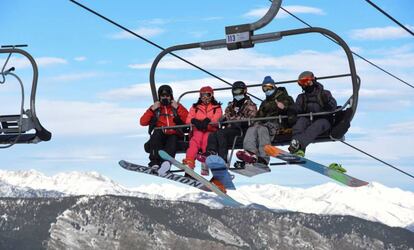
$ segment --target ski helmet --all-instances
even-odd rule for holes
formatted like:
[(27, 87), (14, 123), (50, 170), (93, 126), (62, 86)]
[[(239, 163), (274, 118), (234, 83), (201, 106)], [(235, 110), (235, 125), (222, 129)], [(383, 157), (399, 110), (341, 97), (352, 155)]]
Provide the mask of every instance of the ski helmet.
[(314, 72), (309, 71), (305, 71), (301, 73), (298, 78), (298, 84), (303, 88), (311, 85), (311, 82), (315, 81), (315, 77), (313, 73)]
[(159, 87), (158, 92), (158, 99), (160, 99), (161, 95), (167, 95), (171, 96), (171, 99), (173, 99), (173, 93), (172, 88), (168, 85), (163, 85)]
[(212, 88), (209, 86), (205, 86), (201, 88), (200, 91), (200, 96), (205, 93), (208, 93), (212, 95), (210, 96), (214, 96), (214, 92), (213, 88)]
[(234, 95), (238, 95), (245, 94), (247, 89), (247, 88), (246, 84), (242, 81), (237, 81), (233, 83), (232, 88), (232, 93), (234, 97)]

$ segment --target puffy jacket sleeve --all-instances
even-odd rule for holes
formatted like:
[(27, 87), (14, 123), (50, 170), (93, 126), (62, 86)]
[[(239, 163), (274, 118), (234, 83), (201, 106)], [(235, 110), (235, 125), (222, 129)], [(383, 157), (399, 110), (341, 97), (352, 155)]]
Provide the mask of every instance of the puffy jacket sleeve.
[(324, 103), (324, 109), (327, 111), (332, 111), (336, 109), (337, 105), (337, 103), (335, 99), (332, 95), (330, 91), (326, 90), (324, 90), (322, 94), (324, 95), (324, 101), (327, 103)]
[(251, 118), (255, 117), (258, 111), (257, 108), (256, 104), (249, 100), (248, 103), (245, 108), (244, 113), (244, 118)]
[(211, 118), (211, 122), (218, 122), (221, 117), (223, 113), (221, 106), (219, 106), (217, 107), (215, 112)]
[(145, 113), (141, 116), (140, 121), (140, 125), (142, 126), (146, 126), (150, 125), (151, 121), (151, 120), (155, 115), (154, 111), (150, 108), (148, 108)]
[(186, 122), (187, 117), (189, 113), (188, 110), (182, 105), (180, 103), (177, 109), (177, 114), (181, 120), (181, 121)]
[(297, 113), (304, 113), (307, 111), (303, 110), (304, 104), (304, 94), (302, 93), (303, 94), (299, 94), (296, 99), (295, 106)]
[(286, 109), (294, 103), (293, 98), (288, 94), (287, 90), (283, 87), (279, 87), (278, 89), (280, 89), (277, 91), (281, 91), (281, 94), (278, 98), (277, 96), (277, 101), (282, 102), (284, 104), (285, 108)]
[(192, 106), (189, 111), (189, 112), (185, 121), (187, 121), (184, 123), (189, 124), (190, 124), (192, 119), (195, 118), (196, 108), (195, 110), (194, 106)]

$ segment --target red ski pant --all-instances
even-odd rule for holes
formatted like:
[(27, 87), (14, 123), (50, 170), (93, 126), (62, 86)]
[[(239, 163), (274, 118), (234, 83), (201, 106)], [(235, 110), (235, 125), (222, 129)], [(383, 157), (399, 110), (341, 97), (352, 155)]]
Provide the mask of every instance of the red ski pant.
[(200, 149), (203, 152), (207, 151), (206, 150), (207, 145), (208, 141), (208, 137), (210, 132), (205, 132), (197, 130), (193, 130), (193, 133), (191, 138), (189, 142), (189, 146), (186, 152), (186, 159), (193, 160), (195, 160), (197, 154)]

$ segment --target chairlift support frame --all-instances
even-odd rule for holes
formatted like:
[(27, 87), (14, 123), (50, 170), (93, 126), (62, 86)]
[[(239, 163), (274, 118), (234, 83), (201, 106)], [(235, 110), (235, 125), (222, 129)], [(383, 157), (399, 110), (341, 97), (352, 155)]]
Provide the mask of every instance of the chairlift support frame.
[[(265, 26), (273, 20), (280, 8), (282, 0), (274, 0), (271, 6), (265, 16), (255, 23), (230, 26), (226, 27), (226, 39), (213, 40), (200, 42), (177, 45), (169, 47), (160, 52), (154, 60), (151, 67), (149, 77), (151, 90), (154, 102), (158, 100), (155, 78), (156, 69), (163, 57), (176, 51), (186, 50), (199, 48), (205, 50), (210, 50), (224, 48), (230, 50), (234, 50), (244, 48), (251, 48), (260, 43), (274, 42), (286, 37), (305, 34), (316, 33), (323, 35), (332, 39), (342, 48), (345, 53), (348, 63), (350, 73), (336, 76), (338, 77), (351, 76), (353, 94), (345, 103), (344, 105), (331, 112), (323, 112), (304, 114), (298, 116), (309, 116), (311, 117), (334, 114), (341, 111), (343, 112), (348, 105), (346, 111), (350, 112), (347, 117), (349, 124), (357, 111), (360, 83), (360, 79), (356, 72), (355, 62), (353, 57), (352, 52), (346, 42), (338, 35), (330, 30), (319, 27), (302, 28), (255, 35), (254, 31)], [(339, 137), (334, 137), (329, 134), (320, 138), (318, 137), (316, 142), (322, 142), (339, 140), (343, 140), (343, 137), (347, 131), (343, 131)], [(288, 141), (285, 139), (275, 143), (275, 145), (286, 145)], [(266, 119), (283, 119), (287, 116), (280, 116), (278, 117), (266, 117)], [(188, 93), (193, 93), (199, 91), (188, 91), (179, 96), (181, 97)], [(188, 125), (182, 125), (180, 126), (173, 126), (168, 128), (188, 127)], [(229, 88), (218, 88), (214, 90), (231, 89)], [(318, 78), (318, 79), (325, 78), (332, 78), (332, 76)], [(168, 127), (157, 128), (164, 129)], [(252, 121), (257, 119), (251, 119)]]
[[(38, 78), (38, 67), (33, 57), (26, 51), (18, 48), (19, 47), (25, 47), (26, 45), (9, 45), (0, 47), (0, 54), (9, 54), (9, 56), (13, 54), (19, 54), (27, 58), (32, 66), (33, 76), (30, 98), (30, 109), (25, 110), (21, 110), (21, 114), (13, 115), (0, 115), (0, 144), (9, 144), (10, 146), (16, 144), (37, 143), (41, 141), (49, 141), (52, 134), (42, 126), (36, 114), (35, 104)], [(19, 81), (21, 81), (15, 73), (11, 73), (11, 69), (0, 73), (4, 78), (8, 75), (12, 75)], [(33, 130), (34, 128), (34, 132), (27, 132)]]

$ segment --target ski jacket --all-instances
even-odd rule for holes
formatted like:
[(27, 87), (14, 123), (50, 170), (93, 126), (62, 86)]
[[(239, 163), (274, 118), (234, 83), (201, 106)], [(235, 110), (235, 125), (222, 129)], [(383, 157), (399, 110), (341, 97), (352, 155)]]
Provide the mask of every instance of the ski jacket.
[[(284, 115), (286, 114), (288, 109), (294, 104), (293, 98), (292, 97), (288, 95), (287, 90), (283, 87), (278, 87), (273, 95), (267, 97), (261, 104), (257, 113), (256, 117), (266, 117), (273, 116)], [(276, 101), (281, 102), (284, 104), (285, 108), (281, 109), (277, 106)]]
[[(218, 122), (222, 115), (222, 110), (220, 104), (214, 105), (210, 103), (206, 105), (202, 104), (200, 104), (191, 107), (188, 115), (186, 120), (186, 124), (190, 124), (193, 118), (201, 121), (207, 118), (209, 118), (211, 123), (212, 122)], [(207, 131), (212, 132), (218, 130), (218, 126), (216, 125), (213, 126), (208, 124)]]
[[(153, 111), (151, 107), (147, 109), (140, 119), (141, 126), (151, 126), (155, 127), (172, 126), (182, 124), (186, 121), (188, 114), (187, 109), (179, 103), (177, 109), (173, 108), (170, 104), (166, 106), (162, 105), (157, 109)], [(164, 129), (164, 133), (169, 135), (176, 134), (180, 135), (182, 133), (174, 129)]]
[(239, 107), (234, 100), (228, 103), (228, 105), (225, 110), (224, 117), (228, 120), (239, 120), (243, 119), (252, 118), (256, 116), (257, 111), (257, 107), (255, 103), (251, 101), (251, 100), (247, 95), (244, 99), (243, 104)]
[(333, 97), (330, 91), (324, 89), (323, 85), (318, 82), (314, 82), (315, 86), (312, 92), (308, 93), (304, 92), (298, 95), (296, 99), (296, 108), (299, 113), (321, 112), (326, 111), (331, 111), (335, 110), (337, 106), (337, 102)]
[[(255, 117), (257, 113), (257, 107), (255, 103), (251, 101), (251, 100), (247, 95), (242, 101), (241, 105), (235, 101), (234, 100), (228, 103), (228, 105), (225, 110), (224, 116), (223, 116), (225, 120), (241, 120)], [(233, 125), (237, 127), (241, 126), (241, 124), (236, 123), (234, 124), (230, 124), (230, 126), (234, 126)]]

